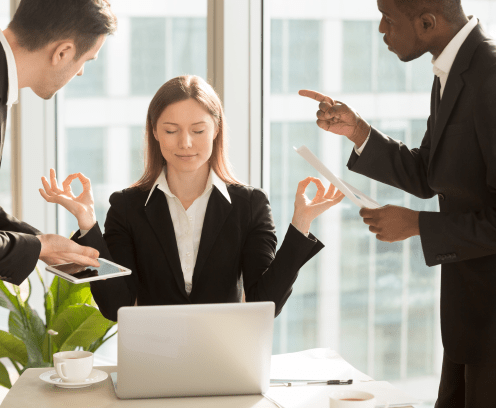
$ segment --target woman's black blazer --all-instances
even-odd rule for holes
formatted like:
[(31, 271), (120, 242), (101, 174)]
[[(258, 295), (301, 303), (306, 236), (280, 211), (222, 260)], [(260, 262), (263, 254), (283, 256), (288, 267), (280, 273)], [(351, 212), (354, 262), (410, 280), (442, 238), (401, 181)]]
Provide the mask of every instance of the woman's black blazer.
[(100, 256), (132, 270), (132, 275), (101, 281), (91, 282), (91, 291), (103, 315), (110, 320), (117, 321), (117, 310), (122, 306), (143, 305), (163, 305), (241, 302), (240, 285), (242, 281), (247, 301), (274, 301), (277, 316), (291, 293), (300, 268), (325, 246), (310, 233), (308, 238), (291, 225), (276, 256), (276, 238), (275, 227), (267, 195), (262, 190), (248, 186), (228, 185), (228, 191), (231, 198), (231, 204), (214, 185), (206, 210), (198, 253), (193, 275), (193, 285), (191, 293), (187, 296), (173, 225), (165, 194), (156, 187), (147, 203), (149, 192), (131, 188), (112, 194), (103, 237), (97, 223), (82, 239), (79, 231), (71, 238), (80, 244), (100, 250)]

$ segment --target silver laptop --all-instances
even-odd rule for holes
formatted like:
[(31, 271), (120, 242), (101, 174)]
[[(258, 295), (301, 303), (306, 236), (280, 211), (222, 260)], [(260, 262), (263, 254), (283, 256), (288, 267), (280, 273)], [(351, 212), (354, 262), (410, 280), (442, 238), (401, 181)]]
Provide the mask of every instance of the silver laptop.
[(112, 376), (118, 397), (123, 399), (138, 398), (258, 394), (266, 392), (269, 386), (275, 306), (273, 302), (255, 302), (249, 303), (124, 307), (118, 310), (118, 357), (117, 376)]

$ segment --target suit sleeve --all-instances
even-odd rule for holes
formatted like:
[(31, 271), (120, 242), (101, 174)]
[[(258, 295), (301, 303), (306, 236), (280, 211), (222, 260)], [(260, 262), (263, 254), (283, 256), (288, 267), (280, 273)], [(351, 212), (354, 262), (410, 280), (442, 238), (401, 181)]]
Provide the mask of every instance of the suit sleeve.
[[(435, 194), (429, 186), (427, 180), (427, 175), (430, 146), (430, 133), (428, 129), (419, 148), (410, 149), (400, 141), (394, 140), (372, 127), (369, 141), (359, 157), (353, 149), (353, 151), (347, 165), (349, 170), (361, 174), (378, 181), (400, 189), (406, 192), (425, 199), (433, 197)], [(429, 118), (428, 124), (432, 120)]]
[(123, 306), (134, 306), (137, 297), (138, 281), (134, 244), (131, 232), (127, 220), (125, 192), (113, 193), (110, 199), (110, 206), (105, 223), (105, 232), (103, 236), (97, 223), (87, 234), (80, 238), (80, 230), (71, 238), (78, 244), (95, 248), (100, 252), (100, 257), (124, 266), (132, 271), (131, 275), (90, 282), (92, 294), (103, 316), (112, 321), (117, 321), (117, 310)]
[[(420, 236), (427, 265), (432, 266), (438, 264), (467, 260), (496, 254), (496, 207), (486, 207), (476, 211), (457, 212), (453, 213), (421, 212), (419, 218)], [(496, 116), (494, 112), (496, 105), (496, 74), (493, 67), (493, 73), (484, 81), (478, 91), (473, 108), (473, 114), (475, 129), (483, 157), (486, 170), (486, 184), (488, 189), (492, 194), (496, 194)]]
[(0, 206), (0, 279), (19, 286), (31, 273), (35, 269), (41, 250), (41, 243), (36, 236), (42, 234), (39, 230), (9, 215)]
[(275, 316), (279, 314), (292, 291), (292, 286), (296, 279), (301, 267), (325, 246), (311, 234), (307, 237), (297, 230), (294, 226), (290, 225), (280, 249), (276, 252), (277, 241), (274, 223), (268, 198), (263, 191), (255, 189), (252, 194), (251, 201), (251, 221), (249, 230), (242, 250), (241, 259), (244, 285), (247, 301), (273, 301), (275, 305)]

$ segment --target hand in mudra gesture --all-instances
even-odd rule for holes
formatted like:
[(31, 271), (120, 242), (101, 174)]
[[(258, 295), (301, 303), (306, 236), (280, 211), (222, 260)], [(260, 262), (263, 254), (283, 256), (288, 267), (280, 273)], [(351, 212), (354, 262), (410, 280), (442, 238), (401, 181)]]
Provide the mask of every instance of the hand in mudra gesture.
[[(50, 184), (45, 177), (41, 178), (44, 189), (39, 189), (41, 195), (47, 202), (59, 204), (68, 210), (77, 218), (80, 229), (90, 230), (96, 222), (96, 218), (94, 208), (94, 199), (90, 179), (86, 177), (81, 173), (75, 173), (68, 176), (62, 183), (62, 190), (58, 185), (55, 170), (50, 168)], [(83, 192), (76, 197), (73, 193), (71, 187), (71, 182), (78, 178), (83, 187)]]
[[(299, 182), (295, 198), (293, 219), (291, 223), (303, 233), (308, 233), (310, 228), (311, 223), (314, 219), (327, 210), (342, 201), (345, 195), (332, 184), (330, 184), (327, 193), (323, 184), (320, 179), (313, 177), (307, 177), (307, 178)], [(312, 199), (306, 196), (305, 192), (311, 181), (317, 186), (317, 191), (315, 197)]]

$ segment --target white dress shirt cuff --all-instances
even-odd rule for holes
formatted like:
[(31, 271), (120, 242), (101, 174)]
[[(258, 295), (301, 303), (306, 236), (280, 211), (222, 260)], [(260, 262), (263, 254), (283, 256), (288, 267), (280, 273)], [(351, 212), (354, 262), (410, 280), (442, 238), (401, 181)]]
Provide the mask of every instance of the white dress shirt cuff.
[(80, 236), (77, 238), (79, 239), (85, 236), (89, 231), (90, 230), (80, 230)]
[(363, 143), (362, 144), (360, 148), (358, 148), (356, 144), (355, 144), (354, 148), (355, 152), (358, 156), (360, 156), (368, 141), (370, 137), (371, 133), (371, 128), (367, 137)]

